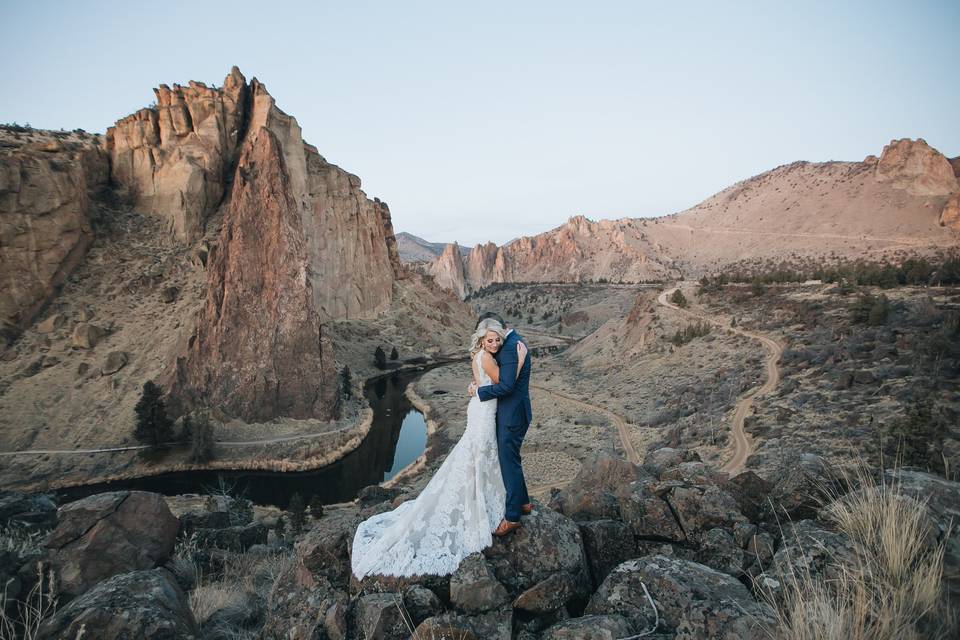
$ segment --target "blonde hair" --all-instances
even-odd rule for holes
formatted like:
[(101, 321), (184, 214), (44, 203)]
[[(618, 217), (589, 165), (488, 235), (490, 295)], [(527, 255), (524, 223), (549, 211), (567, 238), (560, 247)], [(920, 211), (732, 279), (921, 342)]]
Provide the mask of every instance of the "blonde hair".
[(497, 320), (490, 318), (486, 318), (478, 323), (477, 327), (473, 335), (470, 350), (471, 357), (474, 357), (477, 353), (483, 349), (482, 342), (488, 331), (493, 331), (499, 335), (501, 339), (505, 338), (505, 330), (502, 324)]

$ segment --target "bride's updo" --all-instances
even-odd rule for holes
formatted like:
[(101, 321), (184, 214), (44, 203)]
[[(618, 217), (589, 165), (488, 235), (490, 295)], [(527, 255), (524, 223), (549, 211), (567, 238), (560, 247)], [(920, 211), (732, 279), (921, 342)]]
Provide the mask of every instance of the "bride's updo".
[(505, 338), (506, 331), (500, 322), (492, 318), (486, 318), (478, 323), (475, 333), (473, 334), (470, 351), (471, 357), (474, 357), (477, 353), (483, 349), (482, 342), (488, 331), (493, 331), (500, 335), (501, 339)]

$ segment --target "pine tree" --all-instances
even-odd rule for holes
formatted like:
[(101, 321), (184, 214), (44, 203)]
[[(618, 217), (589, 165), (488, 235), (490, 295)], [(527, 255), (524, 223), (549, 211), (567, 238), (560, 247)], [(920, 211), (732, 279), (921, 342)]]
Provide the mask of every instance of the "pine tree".
[(390, 360), (396, 361), (399, 357), (398, 351), (396, 347), (393, 347), (390, 356)]
[(161, 397), (162, 393), (159, 387), (151, 381), (144, 382), (142, 395), (135, 407), (136, 420), (134, 434), (138, 441), (156, 446), (169, 442), (172, 438), (172, 429), (173, 423), (167, 414), (164, 402)]
[(374, 353), (374, 357), (375, 363), (378, 368), (382, 370), (386, 367), (386, 355), (382, 347), (378, 345)]
[(341, 394), (344, 398), (349, 400), (352, 396), (352, 387), (351, 372), (348, 366), (346, 364), (341, 371)]
[(212, 429), (209, 419), (206, 413), (200, 413), (194, 420), (188, 415), (184, 417), (184, 432), (190, 440), (190, 461), (201, 463), (209, 461), (213, 458), (213, 445), (214, 443)]
[(322, 500), (318, 494), (314, 494), (309, 501), (309, 510), (311, 515), (315, 520), (322, 518), (324, 511)]
[(292, 495), (287, 509), (290, 515), (291, 526), (294, 533), (297, 534), (301, 533), (306, 519), (306, 508), (303, 498), (299, 492)]

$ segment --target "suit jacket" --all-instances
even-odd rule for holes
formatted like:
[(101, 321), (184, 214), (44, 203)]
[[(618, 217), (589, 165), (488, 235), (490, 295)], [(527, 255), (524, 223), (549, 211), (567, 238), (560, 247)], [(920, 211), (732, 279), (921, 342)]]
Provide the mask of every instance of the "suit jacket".
[(518, 359), (517, 352), (517, 342), (525, 342), (514, 329), (506, 338), (495, 358), (499, 366), (499, 384), (481, 386), (478, 390), (478, 396), (482, 402), (498, 397), (497, 422), (499, 426), (516, 426), (529, 425), (532, 420), (532, 408), (529, 393), (529, 386), (531, 367), (531, 360), (529, 349), (518, 377), (517, 372)]

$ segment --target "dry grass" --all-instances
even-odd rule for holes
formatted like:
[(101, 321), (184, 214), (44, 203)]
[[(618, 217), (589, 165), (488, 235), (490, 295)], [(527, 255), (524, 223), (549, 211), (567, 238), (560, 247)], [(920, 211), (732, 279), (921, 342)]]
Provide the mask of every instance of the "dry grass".
[(54, 574), (50, 570), (45, 576), (42, 563), (37, 562), (37, 579), (36, 583), (23, 600), (17, 602), (13, 609), (19, 614), (14, 618), (9, 617), (7, 613), (8, 590), (10, 581), (3, 585), (0, 603), (0, 640), (32, 640), (38, 637), (40, 625), (55, 614), (58, 601)]
[(926, 505), (900, 493), (896, 484), (883, 481), (876, 485), (865, 465), (861, 464), (848, 479), (848, 486), (861, 487), (843, 496), (833, 495), (823, 511), (841, 533), (847, 534), (857, 552), (857, 561), (833, 559), (834, 578), (811, 574), (809, 567), (788, 576), (782, 576), (783, 592), (776, 597), (767, 594), (777, 613), (778, 626), (777, 637), (792, 640), (919, 640), (923, 638), (951, 638), (956, 630), (954, 615), (945, 605), (943, 591), (943, 569), (945, 541), (936, 542)]

